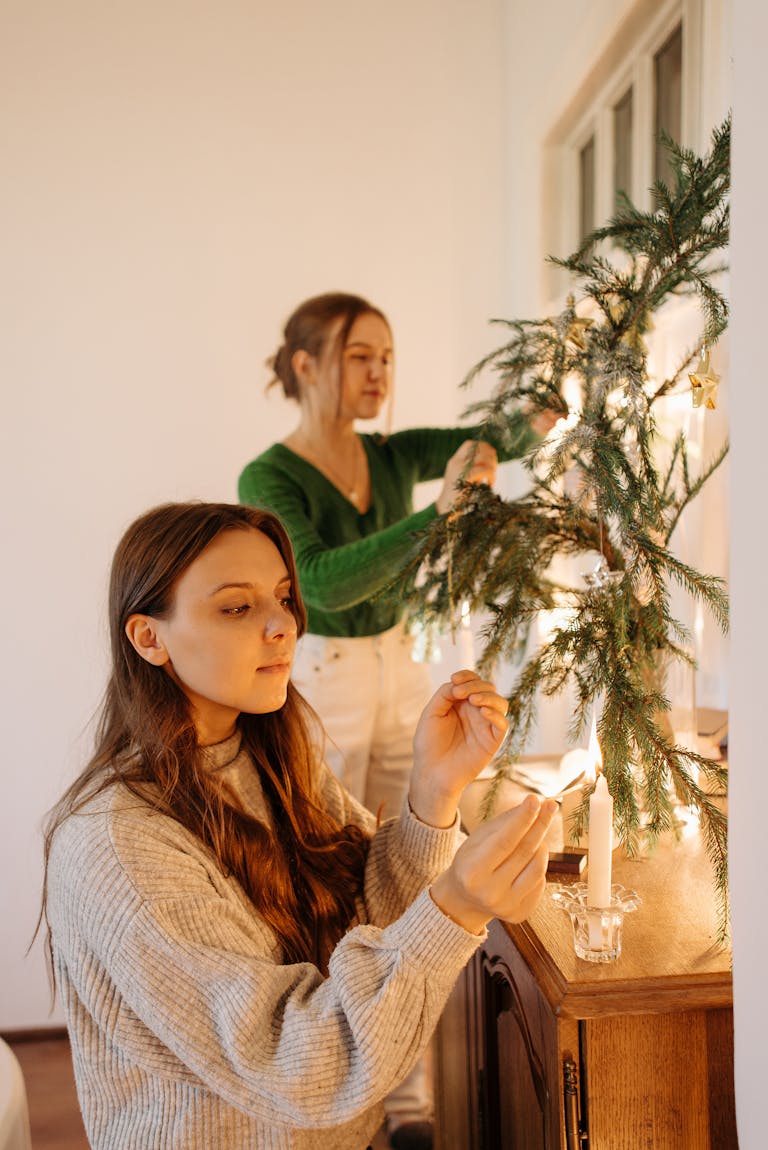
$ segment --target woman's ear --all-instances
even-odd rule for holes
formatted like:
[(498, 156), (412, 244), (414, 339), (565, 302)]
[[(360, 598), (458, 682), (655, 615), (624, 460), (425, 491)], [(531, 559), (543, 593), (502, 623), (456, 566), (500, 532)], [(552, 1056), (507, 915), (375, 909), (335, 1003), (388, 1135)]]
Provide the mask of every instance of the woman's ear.
[(157, 622), (153, 617), (139, 614), (134, 614), (129, 617), (125, 625), (125, 633), (134, 648), (143, 659), (155, 666), (161, 666), (167, 663), (170, 657), (158, 634)]
[(297, 349), (293, 354), (291, 358), (291, 366), (294, 374), (299, 384), (303, 386), (314, 383), (316, 376), (316, 359), (306, 349)]

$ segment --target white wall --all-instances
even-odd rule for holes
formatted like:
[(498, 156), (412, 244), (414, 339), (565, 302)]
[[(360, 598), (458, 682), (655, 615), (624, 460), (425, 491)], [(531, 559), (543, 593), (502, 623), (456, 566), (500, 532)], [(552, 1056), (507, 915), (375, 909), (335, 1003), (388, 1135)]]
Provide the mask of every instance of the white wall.
[(4, 508), (2, 537), (4, 795), (0, 810), (1, 876), (0, 1029), (35, 1027), (51, 1021), (39, 949), (24, 959), (40, 896), (40, 819), (81, 763), (90, 743), (86, 725), (98, 701), (104, 677), (103, 612), (106, 573), (114, 543), (129, 520), (152, 504), (174, 498), (234, 499), (240, 466), (288, 429), (292, 414), (279, 396), (263, 397), (264, 359), (277, 346), (280, 322), (305, 295), (335, 287), (369, 294), (393, 319), (399, 360), (395, 425), (452, 421), (465, 404), (456, 384), (487, 347), (487, 318), (501, 309), (504, 245), (501, 5), (497, 0), (387, 0), (284, 0), (183, 0), (0, 0), (0, 374), (3, 396), (0, 460)]
[(731, 426), (732, 430), (731, 581), (732, 602), (730, 755), (731, 759), (729, 860), (732, 901), (736, 1080), (736, 1095), (740, 1150), (761, 1150), (765, 1145), (765, 1039), (768, 1032), (768, 1000), (765, 983), (768, 948), (768, 921), (759, 851), (765, 841), (765, 784), (768, 756), (766, 749), (765, 659), (768, 648), (768, 617), (762, 601), (766, 555), (764, 383), (760, 369), (764, 356), (764, 280), (768, 257), (765, 218), (764, 110), (768, 101), (768, 84), (763, 47), (768, 36), (768, 11), (746, 0), (733, 0), (734, 31), (733, 288)]
[[(577, 5), (570, 0), (547, 0), (535, 4), (520, 0), (507, 0), (505, 41), (507, 46), (506, 91), (509, 130), (506, 163), (507, 201), (510, 210), (505, 283), (506, 316), (534, 319), (541, 315), (544, 262), (542, 258), (544, 226), (543, 211), (548, 190), (542, 186), (543, 168), (542, 144), (573, 99), (636, 0), (581, 0)], [(546, 252), (553, 255), (566, 256), (568, 251)]]
[[(550, 303), (544, 290), (545, 255), (566, 256), (568, 251), (551, 251), (546, 247), (544, 211), (552, 197), (545, 183), (544, 142), (578, 92), (635, 0), (617, 0), (609, 5), (600, 0), (584, 0), (576, 6), (569, 0), (550, 0), (534, 4), (519, 0), (506, 0), (505, 13), (507, 142), (505, 184), (508, 213), (504, 293), (506, 318), (533, 319), (545, 314)], [(536, 725), (525, 749), (532, 755), (557, 755), (569, 746), (568, 733), (573, 713), (574, 697), (570, 686), (552, 700), (539, 696)], [(506, 498), (516, 498), (526, 490), (526, 474), (520, 469), (504, 469), (497, 487)], [(503, 690), (512, 687), (513, 670), (499, 678)], [(576, 578), (579, 571), (561, 571), (564, 578)], [(494, 346), (503, 342), (503, 331), (496, 336)], [(532, 632), (531, 645), (538, 639)]]

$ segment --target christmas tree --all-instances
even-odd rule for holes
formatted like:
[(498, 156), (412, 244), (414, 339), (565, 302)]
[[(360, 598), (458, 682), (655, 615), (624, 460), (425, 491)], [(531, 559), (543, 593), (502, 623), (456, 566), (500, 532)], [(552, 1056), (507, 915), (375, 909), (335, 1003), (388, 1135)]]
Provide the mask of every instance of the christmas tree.
[[(702, 158), (666, 139), (674, 178), (654, 184), (655, 209), (642, 212), (624, 197), (609, 224), (593, 232), (570, 258), (553, 261), (573, 276), (573, 291), (560, 314), (539, 320), (501, 321), (507, 340), (472, 370), (464, 386), (485, 372), (495, 379), (489, 398), (471, 405), (466, 412), (493, 442), (504, 444), (517, 412), (553, 409), (565, 418), (525, 459), (532, 485), (524, 498), (505, 500), (483, 485), (463, 485), (453, 514), (434, 520), (404, 576), (412, 619), (428, 632), (454, 625), (463, 603), (486, 618), (479, 669), (491, 674), (500, 660), (516, 661), (526, 651), (509, 698), (510, 733), (498, 761), (496, 784), (509, 773), (531, 734), (539, 695), (555, 695), (571, 684), (576, 699), (571, 735), (577, 738), (599, 705), (598, 733), (619, 839), (631, 854), (637, 851), (641, 833), (650, 841), (673, 825), (675, 801), (696, 810), (714, 873), (723, 924), (727, 923), (725, 773), (722, 765), (675, 741), (664, 715), (670, 710), (663, 675), (673, 661), (692, 662), (689, 633), (670, 608), (673, 583), (707, 606), (725, 632), (728, 602), (722, 580), (698, 572), (675, 556), (672, 537), (684, 511), (725, 457), (727, 445), (695, 474), (684, 431), (679, 431), (663, 464), (659, 460), (656, 413), (660, 399), (685, 387), (694, 405), (715, 406), (718, 378), (710, 367), (709, 350), (727, 326), (728, 305), (717, 285), (728, 237), (730, 120), (713, 133), (711, 152)], [(648, 368), (648, 338), (653, 316), (673, 295), (696, 294), (703, 314), (701, 339), (681, 352), (676, 370), (662, 382), (654, 382)], [(536, 615), (565, 607), (565, 620), (530, 654), (527, 634)], [(585, 578), (567, 582), (552, 576), (554, 560), (575, 555), (590, 569)], [(566, 403), (566, 381), (581, 394), (575, 411)], [(577, 833), (586, 819), (586, 802), (577, 816)]]

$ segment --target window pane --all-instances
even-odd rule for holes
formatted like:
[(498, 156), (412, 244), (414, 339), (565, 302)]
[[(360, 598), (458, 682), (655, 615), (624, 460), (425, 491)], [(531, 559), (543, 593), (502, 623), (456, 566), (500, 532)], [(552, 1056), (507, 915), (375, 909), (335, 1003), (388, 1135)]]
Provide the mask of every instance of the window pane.
[(630, 197), (632, 193), (632, 139), (633, 117), (633, 91), (631, 86), (621, 99), (613, 107), (614, 163), (614, 202), (618, 207), (618, 193), (623, 192)]
[(580, 151), (580, 237), (582, 241), (595, 227), (595, 140), (593, 135)]
[(669, 182), (672, 174), (667, 152), (658, 141), (658, 135), (663, 129), (675, 142), (680, 143), (682, 119), (682, 27), (680, 24), (655, 57), (655, 123), (656, 137), (655, 178)]

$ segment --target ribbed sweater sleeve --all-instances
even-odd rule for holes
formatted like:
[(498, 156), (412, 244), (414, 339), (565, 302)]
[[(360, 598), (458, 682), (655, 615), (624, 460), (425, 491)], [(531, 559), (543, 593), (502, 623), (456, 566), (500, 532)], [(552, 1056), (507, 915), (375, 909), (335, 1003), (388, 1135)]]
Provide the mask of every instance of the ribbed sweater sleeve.
[(418, 481), (425, 481), (441, 477), (451, 456), (466, 440), (475, 441), (484, 439), (493, 445), (501, 462), (519, 458), (541, 439), (531, 428), (525, 416), (517, 412), (509, 421), (503, 436), (481, 425), (437, 429), (433, 428), (415, 428), (394, 433), (388, 438), (401, 455), (411, 460), (418, 470)]
[[(443, 831), (423, 826), (408, 810), (376, 831), (370, 850), (365, 883), (365, 922), (353, 925), (334, 950), (327, 977), (309, 963), (283, 964), (275, 938), (234, 879), (220, 873), (208, 851), (179, 824), (117, 790), (66, 821), (55, 837), (50, 867), (49, 906), (56, 964), (71, 1033), (80, 1099), (92, 1145), (103, 1148), (256, 1146), (353, 1148), (365, 1145), (380, 1119), (378, 1103), (409, 1070), (425, 1046), (458, 973), (482, 940), (449, 921), (435, 906), (425, 886), (449, 863), (460, 837), (456, 827)], [(345, 812), (353, 819), (359, 810), (350, 799)], [(347, 801), (329, 793), (330, 806)], [(220, 1131), (239, 1131), (228, 1141)]]

